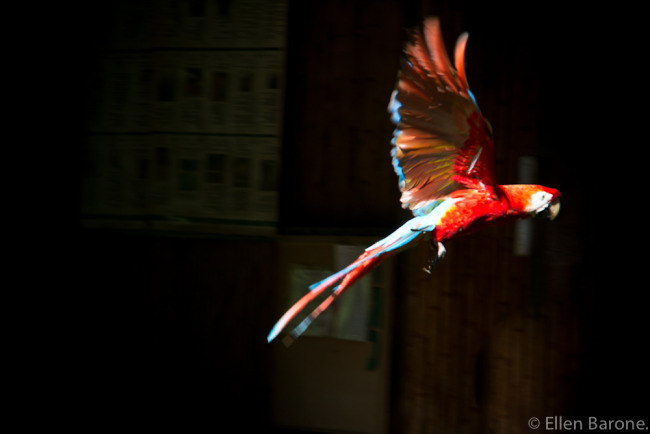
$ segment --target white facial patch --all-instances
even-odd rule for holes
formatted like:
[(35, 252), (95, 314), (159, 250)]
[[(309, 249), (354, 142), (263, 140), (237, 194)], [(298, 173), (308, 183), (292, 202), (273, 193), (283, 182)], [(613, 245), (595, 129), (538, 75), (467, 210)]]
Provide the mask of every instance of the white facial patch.
[(553, 198), (552, 194), (544, 191), (539, 191), (534, 193), (531, 197), (528, 205), (526, 208), (526, 212), (530, 213), (534, 213), (538, 212), (542, 210), (549, 205)]

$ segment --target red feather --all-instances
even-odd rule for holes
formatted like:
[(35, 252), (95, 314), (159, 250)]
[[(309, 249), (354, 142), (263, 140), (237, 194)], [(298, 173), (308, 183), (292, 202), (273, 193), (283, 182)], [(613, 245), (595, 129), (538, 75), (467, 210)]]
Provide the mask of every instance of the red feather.
[(393, 155), (395, 169), (399, 176), (403, 205), (417, 213), (434, 201), (443, 199), (456, 190), (467, 188), (484, 188), (492, 195), (496, 194), (493, 170), (493, 144), (491, 131), (488, 123), (483, 117), (468, 87), (464, 65), (464, 55), (468, 36), (466, 32), (457, 40), (453, 68), (444, 46), (438, 19), (430, 18), (425, 21), (422, 31), (413, 33), (412, 42), (405, 47), (405, 54), (391, 106), (397, 126), (395, 133)]
[(534, 215), (554, 218), (559, 211), (559, 191), (536, 185), (496, 185), (493, 173), (493, 144), (491, 128), (481, 113), (468, 86), (464, 66), (464, 56), (468, 36), (465, 32), (457, 41), (453, 67), (444, 47), (438, 19), (432, 18), (425, 21), (422, 31), (415, 32), (411, 43), (406, 46), (396, 87), (389, 106), (393, 120), (397, 125), (392, 148), (393, 164), (399, 178), (403, 205), (412, 210), (415, 216), (387, 237), (371, 246), (352, 264), (322, 281), (311, 286), (309, 292), (299, 300), (283, 315), (270, 332), (268, 340), (272, 340), (303, 310), (313, 302), (319, 304), (289, 335), (289, 342), (301, 334), (321, 312), (354, 283), (390, 256), (424, 239), (434, 239), (438, 244), (437, 255), (426, 268), (428, 272), (444, 255), (445, 250), (441, 242), (460, 235), (473, 232), (485, 226)]

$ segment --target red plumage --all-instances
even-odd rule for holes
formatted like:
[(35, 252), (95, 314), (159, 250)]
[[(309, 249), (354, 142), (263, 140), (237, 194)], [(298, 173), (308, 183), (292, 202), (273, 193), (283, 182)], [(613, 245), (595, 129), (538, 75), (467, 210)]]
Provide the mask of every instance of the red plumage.
[(387, 237), (370, 247), (352, 264), (324, 280), (311, 286), (310, 291), (288, 310), (271, 330), (267, 340), (272, 341), (291, 320), (312, 302), (324, 294), (327, 289), (334, 287), (331, 292), (291, 333), (291, 340), (299, 336), (320, 313), (324, 310), (345, 290), (388, 257), (425, 239), (430, 240), (439, 247), (437, 255), (425, 270), (429, 271), (445, 255), (443, 241), (478, 230), (486, 226), (532, 216), (544, 216), (553, 219), (559, 211), (559, 190), (536, 185), (498, 185), (494, 178), (492, 129), (479, 109), (468, 85), (464, 65), (464, 56), (468, 36), (466, 32), (457, 40), (453, 67), (443, 44), (439, 22), (435, 17), (425, 20), (422, 30), (413, 33), (411, 42), (406, 45), (396, 86), (390, 100), (389, 109), (396, 127), (392, 149), (393, 165), (398, 176), (402, 206), (412, 210), (414, 217)]

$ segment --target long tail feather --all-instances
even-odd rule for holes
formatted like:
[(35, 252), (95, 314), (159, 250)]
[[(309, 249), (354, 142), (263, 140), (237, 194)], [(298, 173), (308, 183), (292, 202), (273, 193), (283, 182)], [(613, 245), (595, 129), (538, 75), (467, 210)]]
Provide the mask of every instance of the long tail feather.
[[(330, 295), (324, 300), (297, 326), (293, 330), (284, 340), (284, 344), (288, 345), (300, 336), (318, 316), (330, 306), (333, 301), (356, 282), (363, 277), (370, 271), (390, 256), (389, 252), (384, 252), (385, 254), (378, 256), (372, 256), (346, 275), (338, 286), (336, 286)], [(364, 258), (364, 254), (356, 262)]]
[(332, 293), (313, 310), (290, 334), (290, 339), (294, 339), (301, 335), (314, 320), (345, 290), (394, 253), (405, 248), (424, 236), (424, 232), (412, 229), (411, 220), (387, 237), (371, 246), (356, 260), (345, 268), (323, 280), (310, 286), (310, 291), (289, 308), (273, 327), (267, 338), (269, 343), (276, 338), (282, 331), (299, 313), (320, 296), (329, 288), (341, 280), (341, 283), (332, 289)]

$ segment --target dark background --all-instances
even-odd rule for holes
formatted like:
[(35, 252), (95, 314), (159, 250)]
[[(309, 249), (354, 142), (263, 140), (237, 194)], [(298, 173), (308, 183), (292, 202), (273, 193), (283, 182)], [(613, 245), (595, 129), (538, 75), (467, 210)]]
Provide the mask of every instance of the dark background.
[[(532, 258), (514, 258), (509, 250), (513, 228), (498, 228), (450, 244), (440, 273), (458, 284), (453, 296), (477, 296), (477, 306), (486, 306), (477, 294), (493, 294), (501, 288), (514, 301), (501, 309), (508, 330), (521, 330), (522, 345), (498, 337), (499, 328), (492, 323), (478, 323), (487, 330), (476, 350), (447, 348), (449, 359), (476, 358), (475, 402), (457, 404), (457, 412), (470, 407), (476, 416), (496, 409), (507, 415), (518, 398), (503, 402), (498, 396), (517, 386), (511, 370), (491, 366), (504, 353), (519, 361), (539, 408), (568, 417), (647, 419), (648, 372), (646, 311), (645, 150), (645, 101), (639, 94), (645, 85), (639, 10), (614, 2), (603, 7), (533, 2), (506, 7), (486, 2), (360, 1), (290, 2), (286, 95), (281, 184), (280, 234), (356, 234), (383, 237), (409, 216), (399, 208), (399, 194), (388, 154), (392, 127), (385, 112), (407, 28), (419, 24), (424, 16), (439, 15), (448, 48), (463, 30), (471, 33), (467, 51), (469, 84), (496, 134), (496, 171), (501, 183), (516, 182), (516, 160), (521, 155), (537, 155), (540, 165), (539, 182), (562, 191), (562, 210), (557, 221), (536, 223), (536, 250)], [(44, 296), (45, 305), (57, 306), (54, 320), (38, 330), (52, 342), (40, 360), (62, 388), (78, 398), (59, 413), (94, 427), (134, 420), (146, 426), (164, 426), (171, 421), (201, 421), (217, 428), (233, 423), (242, 428), (272, 432), (269, 398), (271, 353), (264, 337), (278, 314), (274, 311), (276, 239), (200, 238), (167, 237), (163, 234), (106, 233), (81, 229), (78, 212), (79, 154), (84, 132), (84, 107), (88, 96), (83, 71), (102, 44), (103, 29), (111, 23), (108, 4), (58, 10), (49, 23), (57, 47), (46, 54), (52, 68), (51, 97), (66, 108), (47, 131), (62, 145), (43, 148), (43, 156), (57, 171), (38, 200), (48, 217), (39, 222), (42, 233), (30, 277), (36, 282), (57, 283), (61, 288)], [(433, 411), (464, 394), (461, 390), (415, 398), (406, 385), (414, 381), (436, 385), (436, 374), (426, 372), (418, 379), (410, 368), (419, 353), (407, 346), (412, 336), (460, 335), (458, 330), (440, 329), (410, 305), (404, 294), (426, 294), (437, 286), (415, 275), (427, 254), (423, 247), (404, 254), (397, 267), (391, 403), (391, 432), (429, 432), (436, 429), (402, 403), (416, 399)], [(460, 418), (442, 425), (449, 432), (459, 432)], [(526, 333), (531, 323), (537, 334)]]

